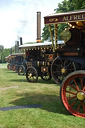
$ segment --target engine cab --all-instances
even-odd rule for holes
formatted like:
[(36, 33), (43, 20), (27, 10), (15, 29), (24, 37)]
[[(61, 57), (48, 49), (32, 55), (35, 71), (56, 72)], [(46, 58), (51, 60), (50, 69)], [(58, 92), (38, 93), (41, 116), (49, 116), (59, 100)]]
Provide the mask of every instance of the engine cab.
[(65, 45), (64, 43), (63, 47), (61, 47), (57, 48), (56, 52), (58, 52), (60, 56), (85, 56), (85, 31), (81, 29), (75, 28), (67, 28), (62, 32), (61, 36), (62, 34), (62, 40), (64, 40)]

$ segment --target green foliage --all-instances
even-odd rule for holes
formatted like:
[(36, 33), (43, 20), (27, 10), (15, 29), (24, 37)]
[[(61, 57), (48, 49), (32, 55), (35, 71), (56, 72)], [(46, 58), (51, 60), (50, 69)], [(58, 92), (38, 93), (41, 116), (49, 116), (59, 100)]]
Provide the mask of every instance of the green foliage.
[(68, 12), (70, 8), (70, 6), (69, 1), (65, 0), (63, 1), (61, 1), (63, 2), (58, 4), (58, 8), (56, 9), (58, 13), (59, 12)]
[(2, 63), (6, 62), (5, 57), (7, 57), (10, 53), (10, 49), (3, 49), (3, 51), (1, 53), (0, 63), (1, 61)]
[[(47, 24), (43, 29), (42, 38), (43, 36), (42, 43), (45, 39), (46, 41), (49, 37), (50, 38), (49, 26)], [(54, 26), (52, 24), (51, 28), (52, 34), (54, 38)], [(50, 40), (49, 39), (49, 41), (50, 41)]]
[(76, 10), (85, 9), (85, 1), (83, 0), (72, 0), (73, 6), (75, 11)]
[[(57, 13), (58, 13), (62, 12), (60, 13), (65, 12), (76, 10), (85, 9), (85, 1), (83, 0), (63, 0), (62, 2), (58, 4), (58, 8), (57, 8), (53, 10)], [(43, 41), (48, 39), (49, 36), (50, 38), (50, 35), (49, 30), (47, 25), (43, 28), (43, 32), (42, 35)], [(61, 34), (60, 33), (65, 29), (63, 28), (67, 27), (69, 26), (67, 24), (59, 24), (58, 27), (58, 39), (61, 40)], [(52, 27), (52, 34), (53, 32), (53, 25)]]
[(66, 28), (68, 28), (68, 25), (64, 23), (62, 24), (58, 24), (58, 40), (62, 40), (62, 36), (61, 35), (62, 31)]
[(0, 45), (0, 53), (3, 51), (4, 47), (3, 45)]
[(61, 1), (63, 2), (58, 4), (58, 8), (55, 9), (56, 13), (61, 12), (66, 12), (76, 10), (85, 9), (85, 1), (83, 0), (63, 0), (65, 1)]

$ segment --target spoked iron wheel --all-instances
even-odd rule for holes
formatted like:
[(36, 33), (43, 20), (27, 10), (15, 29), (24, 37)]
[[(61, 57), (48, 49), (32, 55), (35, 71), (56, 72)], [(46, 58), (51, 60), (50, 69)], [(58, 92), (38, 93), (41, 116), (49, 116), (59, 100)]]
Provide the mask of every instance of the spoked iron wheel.
[(22, 65), (21, 64), (18, 68), (18, 75), (24, 75), (25, 73), (25, 67)]
[(9, 65), (8, 63), (7, 68), (10, 69), (10, 64)]
[(28, 82), (37, 82), (38, 78), (38, 75), (37, 70), (33, 67), (29, 67), (26, 72), (26, 78)]
[(76, 116), (80, 117), (85, 118), (85, 71), (81, 70), (80, 71), (76, 71), (72, 73), (70, 73), (62, 83), (60, 92), (62, 101), (65, 107), (69, 112), (75, 116)]
[(10, 70), (13, 70), (13, 64), (10, 64)]
[(9, 70), (11, 70), (11, 65), (9, 63)]
[(13, 71), (15, 71), (15, 65), (13, 65), (12, 68)]
[(51, 75), (50, 72), (42, 72), (41, 74), (41, 78), (46, 81), (50, 80), (51, 79)]
[(67, 75), (72, 72), (76, 70), (75, 65), (74, 63), (69, 60), (65, 60), (59, 59), (59, 57), (58, 57), (56, 58), (55, 58), (51, 66), (51, 74), (53, 78), (53, 80), (57, 83), (61, 84), (61, 83), (65, 77)]
[(15, 70), (18, 74), (18, 65), (16, 64), (15, 66)]

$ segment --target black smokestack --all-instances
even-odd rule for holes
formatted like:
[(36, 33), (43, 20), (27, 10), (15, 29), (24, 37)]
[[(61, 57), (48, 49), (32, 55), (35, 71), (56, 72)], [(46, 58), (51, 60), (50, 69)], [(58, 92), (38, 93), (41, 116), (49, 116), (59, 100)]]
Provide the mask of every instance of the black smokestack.
[(15, 53), (19, 53), (19, 41), (15, 41)]
[(22, 42), (22, 37), (20, 37), (20, 45), (24, 44)]
[(40, 42), (41, 42), (41, 12), (37, 12), (37, 40), (36, 38), (37, 43)]

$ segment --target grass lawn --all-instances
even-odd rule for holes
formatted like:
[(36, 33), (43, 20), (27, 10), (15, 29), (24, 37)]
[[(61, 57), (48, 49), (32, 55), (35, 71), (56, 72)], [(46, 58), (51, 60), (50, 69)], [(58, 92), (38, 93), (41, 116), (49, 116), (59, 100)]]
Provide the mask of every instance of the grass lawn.
[(7, 67), (7, 63), (0, 63), (0, 68), (6, 68)]
[(5, 107), (19, 105), (42, 104), (41, 105), (43, 106), (40, 108), (30, 108), (20, 109), (16, 109), (5, 111), (0, 111), (0, 128), (85, 128), (85, 119), (77, 117), (72, 116), (74, 115), (69, 114), (63, 106), (60, 99), (60, 87), (56, 84), (55, 84), (53, 80), (46, 82), (39, 78), (38, 82), (36, 83), (28, 83), (25, 77), (26, 76), (20, 76), (16, 73), (13, 71), (9, 70), (5, 68), (0, 68), (0, 107)]

